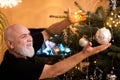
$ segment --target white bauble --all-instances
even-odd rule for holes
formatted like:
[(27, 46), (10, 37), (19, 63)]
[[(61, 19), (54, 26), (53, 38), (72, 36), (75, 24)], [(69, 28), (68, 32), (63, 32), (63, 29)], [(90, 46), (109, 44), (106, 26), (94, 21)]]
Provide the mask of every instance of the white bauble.
[(88, 44), (88, 40), (86, 38), (82, 37), (79, 41), (79, 45), (82, 47), (84, 47)]
[(104, 27), (100, 29), (99, 28), (95, 35), (96, 41), (100, 44), (102, 44), (109, 43), (111, 39), (111, 32), (108, 30), (110, 29), (108, 29)]

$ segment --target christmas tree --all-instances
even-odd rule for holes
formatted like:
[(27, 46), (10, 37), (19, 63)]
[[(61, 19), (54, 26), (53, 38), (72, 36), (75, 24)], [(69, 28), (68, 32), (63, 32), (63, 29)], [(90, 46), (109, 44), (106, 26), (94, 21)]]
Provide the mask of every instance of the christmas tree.
[[(59, 44), (62, 44), (64, 49), (66, 48), (65, 46), (69, 47), (70, 49), (70, 54), (66, 56), (66, 52), (56, 51), (53, 51), (58, 54), (62, 54), (64, 56), (62, 57), (54, 57), (54, 61), (52, 58), (51, 63), (55, 63), (55, 61), (58, 61), (63, 59), (74, 54), (75, 54), (81, 50), (88, 42), (92, 42), (93, 46), (97, 46), (98, 45), (103, 44), (104, 41), (111, 42), (112, 44), (112, 46), (107, 49), (99, 54), (92, 56), (82, 61), (85, 62), (90, 62), (90, 65), (86, 67), (81, 67), (83, 66), (79, 64), (77, 65), (72, 69), (63, 75), (60, 76), (56, 78), (53, 79), (56, 80), (96, 80), (119, 80), (120, 78), (120, 63), (119, 65), (120, 57), (120, 17), (120, 9), (119, 4), (120, 6), (120, 1), (112, 0), (111, 0), (110, 7), (108, 11), (106, 13), (101, 6), (97, 8), (96, 12), (85, 12), (86, 14), (82, 16), (86, 16), (87, 18), (86, 20), (81, 22), (69, 25), (61, 34), (52, 36), (51, 41), (54, 42), (59, 45)], [(67, 16), (58, 16), (52, 15), (49, 17), (56, 18), (64, 18)], [(80, 10), (84, 12), (77, 2), (75, 2), (75, 4)], [(58, 46), (57, 50), (61, 48)], [(56, 48), (54, 48), (55, 50), (56, 50)], [(51, 78), (50, 80), (52, 80)], [(65, 12), (66, 14), (66, 11)]]

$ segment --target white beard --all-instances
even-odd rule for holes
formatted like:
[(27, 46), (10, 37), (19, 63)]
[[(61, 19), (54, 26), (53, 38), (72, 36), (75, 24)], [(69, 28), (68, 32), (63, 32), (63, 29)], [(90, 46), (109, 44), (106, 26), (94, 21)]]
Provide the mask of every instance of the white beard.
[(27, 57), (31, 57), (30, 58), (34, 56), (34, 48), (32, 46), (28, 48), (27, 48), (26, 44), (25, 47), (19, 48), (15, 48), (15, 51), (20, 54)]
[(30, 58), (34, 56), (34, 49), (33, 48), (29, 49), (24, 49), (26, 48), (22, 49), (20, 54), (24, 55), (25, 56), (30, 57)]

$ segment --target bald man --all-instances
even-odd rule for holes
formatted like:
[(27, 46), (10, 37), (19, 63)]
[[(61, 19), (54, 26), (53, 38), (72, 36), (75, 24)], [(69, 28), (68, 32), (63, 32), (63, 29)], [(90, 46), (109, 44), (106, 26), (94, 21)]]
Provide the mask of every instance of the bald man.
[[(63, 74), (68, 71), (79, 63), (86, 58), (92, 55), (99, 53), (99, 52), (104, 50), (108, 48), (111, 44), (109, 43), (101, 45), (96, 47), (92, 47), (92, 44), (90, 43), (81, 51), (72, 56), (69, 57), (63, 60), (52, 65), (50, 65), (42, 63), (36, 63), (34, 60), (35, 51), (33, 46), (33, 41), (38, 38), (38, 37), (42, 35), (43, 36), (39, 38), (38, 42), (34, 42), (34, 43), (41, 44), (39, 43), (40, 41), (42, 42), (46, 41), (50, 36), (49, 32), (45, 30), (36, 35), (32, 38), (31, 34), (30, 36), (30, 32), (25, 26), (18, 24), (12, 24), (14, 25), (10, 25), (5, 31), (5, 42), (8, 48), (8, 49), (5, 54), (3, 61), (1, 64), (2, 80), (34, 80), (50, 78), (58, 76), (62, 74)], [(66, 19), (49, 27), (48, 30), (52, 33), (60, 33), (65, 27), (71, 23), (81, 21), (79, 20), (77, 21), (76, 19), (74, 22), (73, 16), (72, 18), (69, 11), (68, 15), (69, 13), (68, 19)], [(57, 29), (60, 28), (59, 30)]]

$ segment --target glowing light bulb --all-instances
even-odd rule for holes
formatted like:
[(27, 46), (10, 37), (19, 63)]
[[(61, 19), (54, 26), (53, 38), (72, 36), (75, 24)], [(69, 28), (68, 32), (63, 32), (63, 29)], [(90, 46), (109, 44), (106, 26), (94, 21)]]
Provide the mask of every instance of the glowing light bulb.
[(18, 5), (18, 3), (21, 3), (23, 1), (21, 0), (0, 0), (0, 7), (3, 8), (10, 8), (14, 7)]

